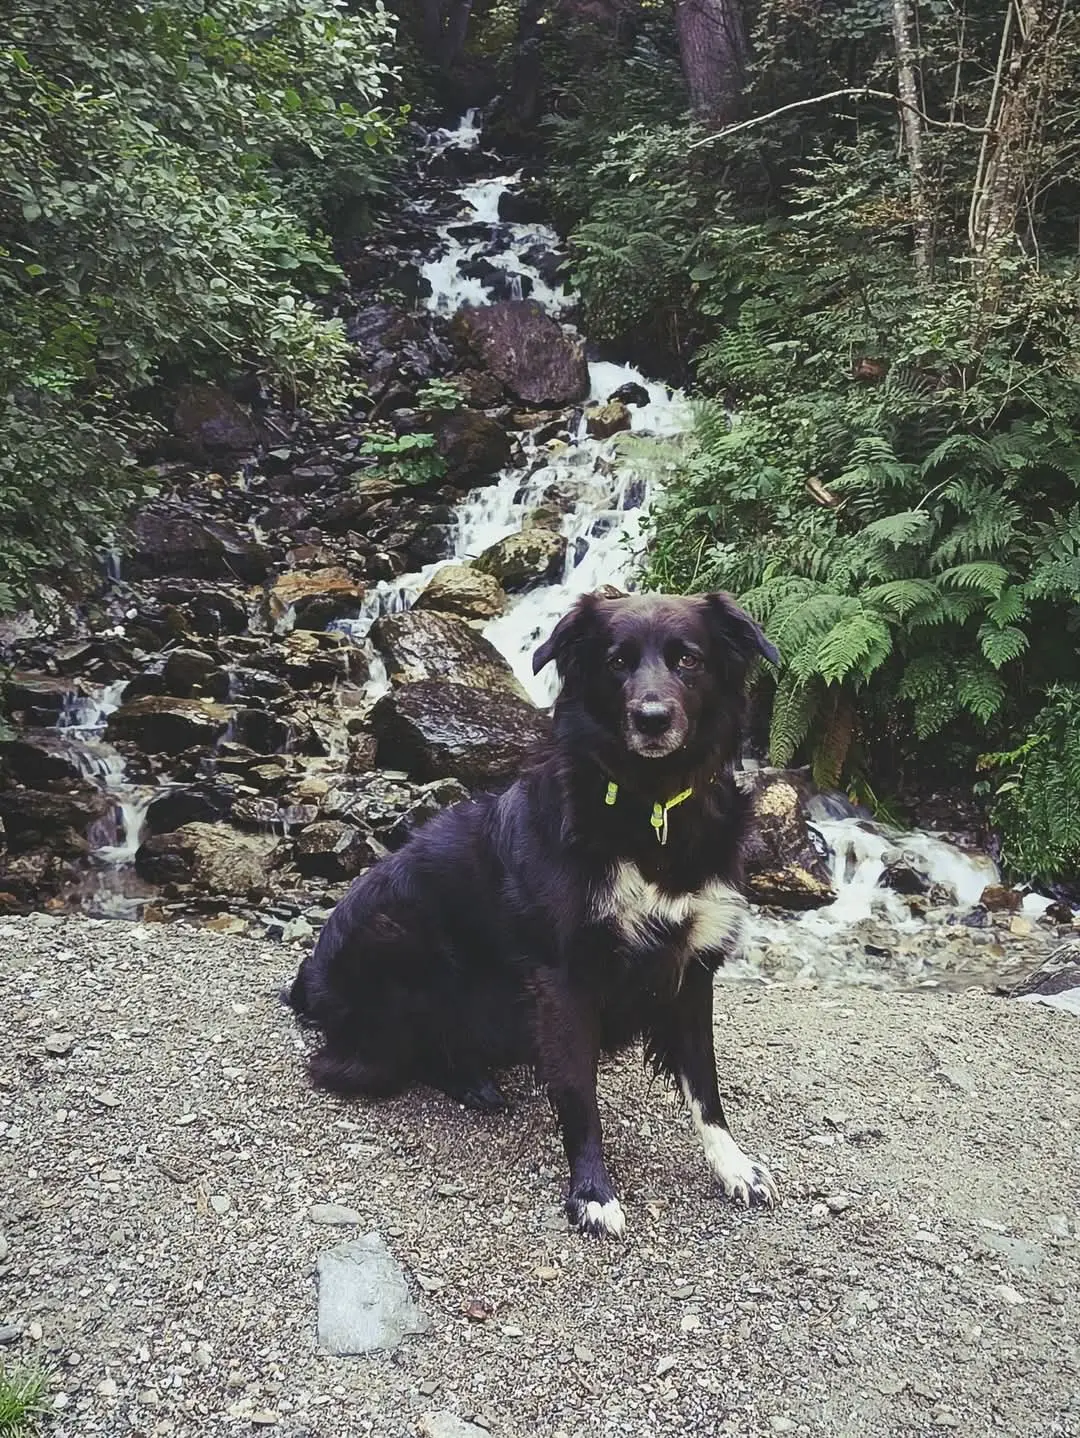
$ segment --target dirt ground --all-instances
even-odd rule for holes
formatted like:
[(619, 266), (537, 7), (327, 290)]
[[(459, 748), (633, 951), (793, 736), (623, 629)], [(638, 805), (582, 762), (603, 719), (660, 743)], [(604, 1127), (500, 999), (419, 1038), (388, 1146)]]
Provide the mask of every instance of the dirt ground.
[[(1080, 1029), (1071, 1015), (986, 995), (722, 984), (717, 1019), (722, 1081), (738, 1138), (771, 1164), (786, 1197), (778, 1213), (748, 1217), (716, 1194), (686, 1116), (630, 1057), (606, 1070), (601, 1091), (609, 1155), (630, 1228), (624, 1244), (588, 1242), (568, 1233), (560, 1210), (564, 1163), (546, 1102), (519, 1082), (513, 1115), (480, 1118), (427, 1091), (374, 1107), (338, 1102), (304, 1087), (299, 1036), (276, 996), (300, 952), (194, 929), (40, 917), (0, 922), (0, 1359), (47, 1362), (55, 1370), (53, 1434), (221, 1435), (264, 1429), (305, 1438), (416, 1435), (424, 1414), (449, 1411), (506, 1438), (529, 1435), (804, 1434), (865, 1438), (955, 1431), (964, 1435), (1080, 1435)], [(392, 1354), (333, 1359), (315, 1346), (317, 1254), (371, 1229), (383, 1235), (432, 1325)], [(363, 1223), (346, 1230), (313, 1223), (310, 1205), (329, 1201), (358, 1210)]]

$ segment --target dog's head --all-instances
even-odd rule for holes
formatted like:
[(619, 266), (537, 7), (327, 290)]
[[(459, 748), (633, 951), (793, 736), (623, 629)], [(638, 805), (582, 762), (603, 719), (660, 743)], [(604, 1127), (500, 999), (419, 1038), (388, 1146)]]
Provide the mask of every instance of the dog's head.
[(778, 663), (778, 654), (756, 623), (725, 594), (690, 597), (649, 595), (603, 598), (588, 594), (578, 601), (533, 656), (534, 673), (554, 659), (563, 684), (556, 706), (556, 726), (568, 721), (587, 731), (593, 742), (615, 740), (622, 751), (646, 760), (684, 759), (689, 768), (708, 760), (733, 758), (741, 725), (747, 670), (757, 655)]

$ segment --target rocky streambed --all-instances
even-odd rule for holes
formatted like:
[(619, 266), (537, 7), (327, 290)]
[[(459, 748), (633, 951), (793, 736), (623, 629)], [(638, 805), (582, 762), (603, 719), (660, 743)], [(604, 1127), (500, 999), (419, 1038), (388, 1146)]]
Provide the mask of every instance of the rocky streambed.
[[(445, 803), (512, 778), (546, 728), (552, 676), (532, 677), (529, 655), (578, 592), (633, 583), (651, 500), (687, 419), (682, 397), (633, 369), (594, 357), (573, 325), (558, 237), (537, 219), (533, 202), (482, 148), (473, 118), (420, 149), (409, 202), (382, 243), (346, 257), (350, 286), (334, 302), (349, 335), (362, 396), (348, 417), (331, 426), (271, 407), (257, 394), (189, 384), (171, 396), (168, 443), (157, 465), (158, 495), (141, 508), (99, 591), (76, 605), (54, 593), (39, 613), (1, 626), (9, 735), (0, 742), (0, 912), (49, 911), (159, 919), (191, 915), (220, 931), (308, 941), (352, 878)], [(1072, 936), (1072, 912), (1000, 887), (992, 862), (937, 835), (886, 835), (837, 796), (814, 795), (802, 775), (763, 770), (749, 755), (743, 781), (753, 790), (759, 823), (748, 871), (759, 918), (746, 972), (756, 977), (911, 984), (993, 982), (1038, 963), (1052, 937)]]

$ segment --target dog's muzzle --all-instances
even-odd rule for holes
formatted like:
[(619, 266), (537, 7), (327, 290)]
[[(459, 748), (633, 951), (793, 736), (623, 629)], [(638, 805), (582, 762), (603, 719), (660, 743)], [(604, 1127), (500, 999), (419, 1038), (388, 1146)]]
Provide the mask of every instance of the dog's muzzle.
[(662, 757), (680, 748), (686, 740), (688, 727), (685, 715), (678, 705), (658, 700), (646, 700), (632, 707), (628, 713), (626, 727), (626, 742), (631, 751), (645, 757)]

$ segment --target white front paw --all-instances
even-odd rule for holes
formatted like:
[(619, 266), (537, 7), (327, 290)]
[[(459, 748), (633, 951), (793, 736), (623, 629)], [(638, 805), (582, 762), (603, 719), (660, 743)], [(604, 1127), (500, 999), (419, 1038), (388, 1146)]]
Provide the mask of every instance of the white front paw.
[(779, 1190), (770, 1172), (763, 1164), (744, 1153), (727, 1130), (715, 1125), (702, 1125), (701, 1136), (706, 1157), (726, 1195), (748, 1207), (756, 1205), (772, 1207), (780, 1202)]

